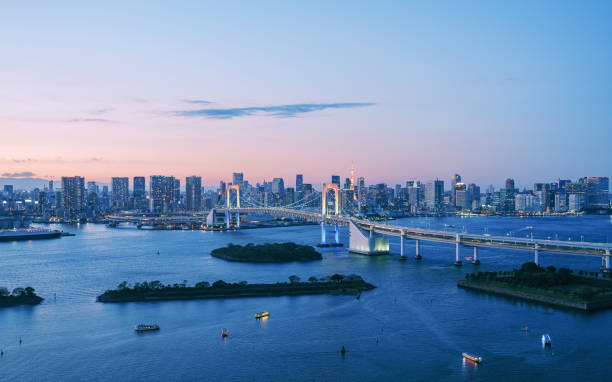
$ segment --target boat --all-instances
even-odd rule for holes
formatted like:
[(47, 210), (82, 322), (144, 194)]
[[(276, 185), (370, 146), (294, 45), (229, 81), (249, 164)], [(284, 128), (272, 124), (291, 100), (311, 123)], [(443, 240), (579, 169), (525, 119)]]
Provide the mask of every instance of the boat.
[(481, 363), (482, 361), (482, 357), (478, 356), (471, 355), (467, 353), (463, 352), (462, 354), (463, 358), (476, 363)]
[(543, 334), (542, 337), (542, 344), (547, 347), (552, 345), (551, 339), (549, 334)]
[(160, 329), (160, 328), (158, 325), (154, 324), (139, 324), (133, 329), (137, 332), (139, 332), (156, 331)]
[(269, 312), (258, 312), (260, 313), (256, 313), (254, 316), (255, 319), (261, 319), (265, 317), (267, 317), (269, 316)]
[(465, 257), (465, 260), (468, 261), (472, 261), (472, 257)]
[(222, 329), (221, 336), (223, 338), (225, 338), (229, 336), (229, 330), (227, 329)]

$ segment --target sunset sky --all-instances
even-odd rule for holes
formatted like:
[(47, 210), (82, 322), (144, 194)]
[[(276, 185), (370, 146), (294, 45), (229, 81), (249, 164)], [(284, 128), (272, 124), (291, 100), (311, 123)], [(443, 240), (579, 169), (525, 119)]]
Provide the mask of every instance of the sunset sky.
[(242, 171), (251, 183), (281, 176), (292, 185), (297, 171), (310, 183), (328, 182), (331, 173), (347, 177), (353, 161), (357, 176), (365, 176), (368, 182), (402, 183), (409, 179), (429, 180), (439, 177), (447, 181), (457, 172), (469, 183), (502, 185), (506, 177), (514, 177), (518, 187), (540, 181), (587, 176), (611, 176), (612, 108), (612, 49), (608, 43), (612, 32), (612, 3), (607, 1), (448, 1), (354, 2), (330, 1), (276, 2), (133, 1), (3, 2), (0, 17), (0, 170), (4, 177), (23, 176), (58, 179), (61, 175), (82, 175), (88, 180), (108, 182), (110, 177), (160, 174), (177, 176), (200, 175), (208, 186), (231, 178), (231, 172)]

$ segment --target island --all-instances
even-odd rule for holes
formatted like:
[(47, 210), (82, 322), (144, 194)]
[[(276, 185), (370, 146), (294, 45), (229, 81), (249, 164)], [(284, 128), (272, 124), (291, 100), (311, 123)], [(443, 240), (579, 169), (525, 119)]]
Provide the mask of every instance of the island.
[(199, 282), (191, 287), (186, 286), (186, 282), (170, 285), (165, 285), (159, 281), (136, 283), (132, 286), (123, 281), (116, 289), (106, 291), (101, 295), (97, 297), (97, 301), (105, 303), (134, 302), (147, 302), (169, 300), (185, 300), (231, 298), (248, 297), (289, 296), (322, 294), (353, 295), (359, 296), (361, 292), (370, 290), (376, 287), (366, 282), (359, 275), (347, 275), (335, 274), (328, 277), (319, 278), (311, 277), (306, 282), (302, 282), (298, 276), (293, 275), (289, 277), (289, 282), (280, 282), (268, 284), (249, 284), (245, 281), (237, 283), (228, 283), (222, 280), (218, 280), (211, 285), (207, 282)]
[(242, 262), (261, 263), (304, 262), (322, 260), (322, 255), (311, 246), (305, 245), (299, 245), (295, 243), (288, 242), (286, 243), (269, 243), (258, 245), (250, 243), (244, 246), (229, 243), (228, 246), (215, 249), (211, 252), (212, 256), (229, 261)]
[(9, 293), (8, 289), (4, 287), (0, 287), (0, 307), (6, 307), (24, 305), (36, 305), (42, 302), (43, 298), (35, 294), (35, 289), (31, 287), (21, 288), (17, 288), (13, 289), (12, 293)]
[(598, 273), (587, 274), (581, 271), (579, 275), (574, 274), (572, 270), (565, 268), (557, 269), (553, 266), (543, 268), (532, 262), (522, 264), (520, 269), (509, 271), (467, 273), (465, 280), (458, 281), (458, 287), (478, 291), (522, 299), (562, 307), (588, 311), (612, 308), (612, 280), (600, 278)]

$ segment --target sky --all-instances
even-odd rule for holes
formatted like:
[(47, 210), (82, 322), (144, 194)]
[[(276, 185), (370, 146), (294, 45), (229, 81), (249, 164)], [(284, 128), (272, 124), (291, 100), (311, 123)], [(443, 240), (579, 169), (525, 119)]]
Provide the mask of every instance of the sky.
[(391, 185), (413, 179), (450, 181), (451, 174), (462, 174), (464, 182), (500, 186), (511, 176), (520, 187), (561, 178), (612, 175), (612, 70), (612, 1), (529, 1), (332, 1), (143, 1), (5, 2), (0, 13), (0, 174), (4, 177), (58, 179), (62, 176), (82, 175), (88, 180), (108, 182), (111, 176), (200, 175), (207, 186), (230, 180), (232, 172), (241, 171), (252, 184), (282, 176), (290, 186), (299, 172), (307, 183), (329, 182), (331, 173), (347, 177), (354, 162), (356, 176), (364, 176), (367, 183), (385, 182)]

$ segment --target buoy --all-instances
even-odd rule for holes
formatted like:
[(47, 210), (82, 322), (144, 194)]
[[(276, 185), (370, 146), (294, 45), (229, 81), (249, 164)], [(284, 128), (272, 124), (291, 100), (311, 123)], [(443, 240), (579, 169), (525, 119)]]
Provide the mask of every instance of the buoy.
[(346, 350), (343, 344), (341, 351), (340, 351), (343, 356), (346, 352)]

